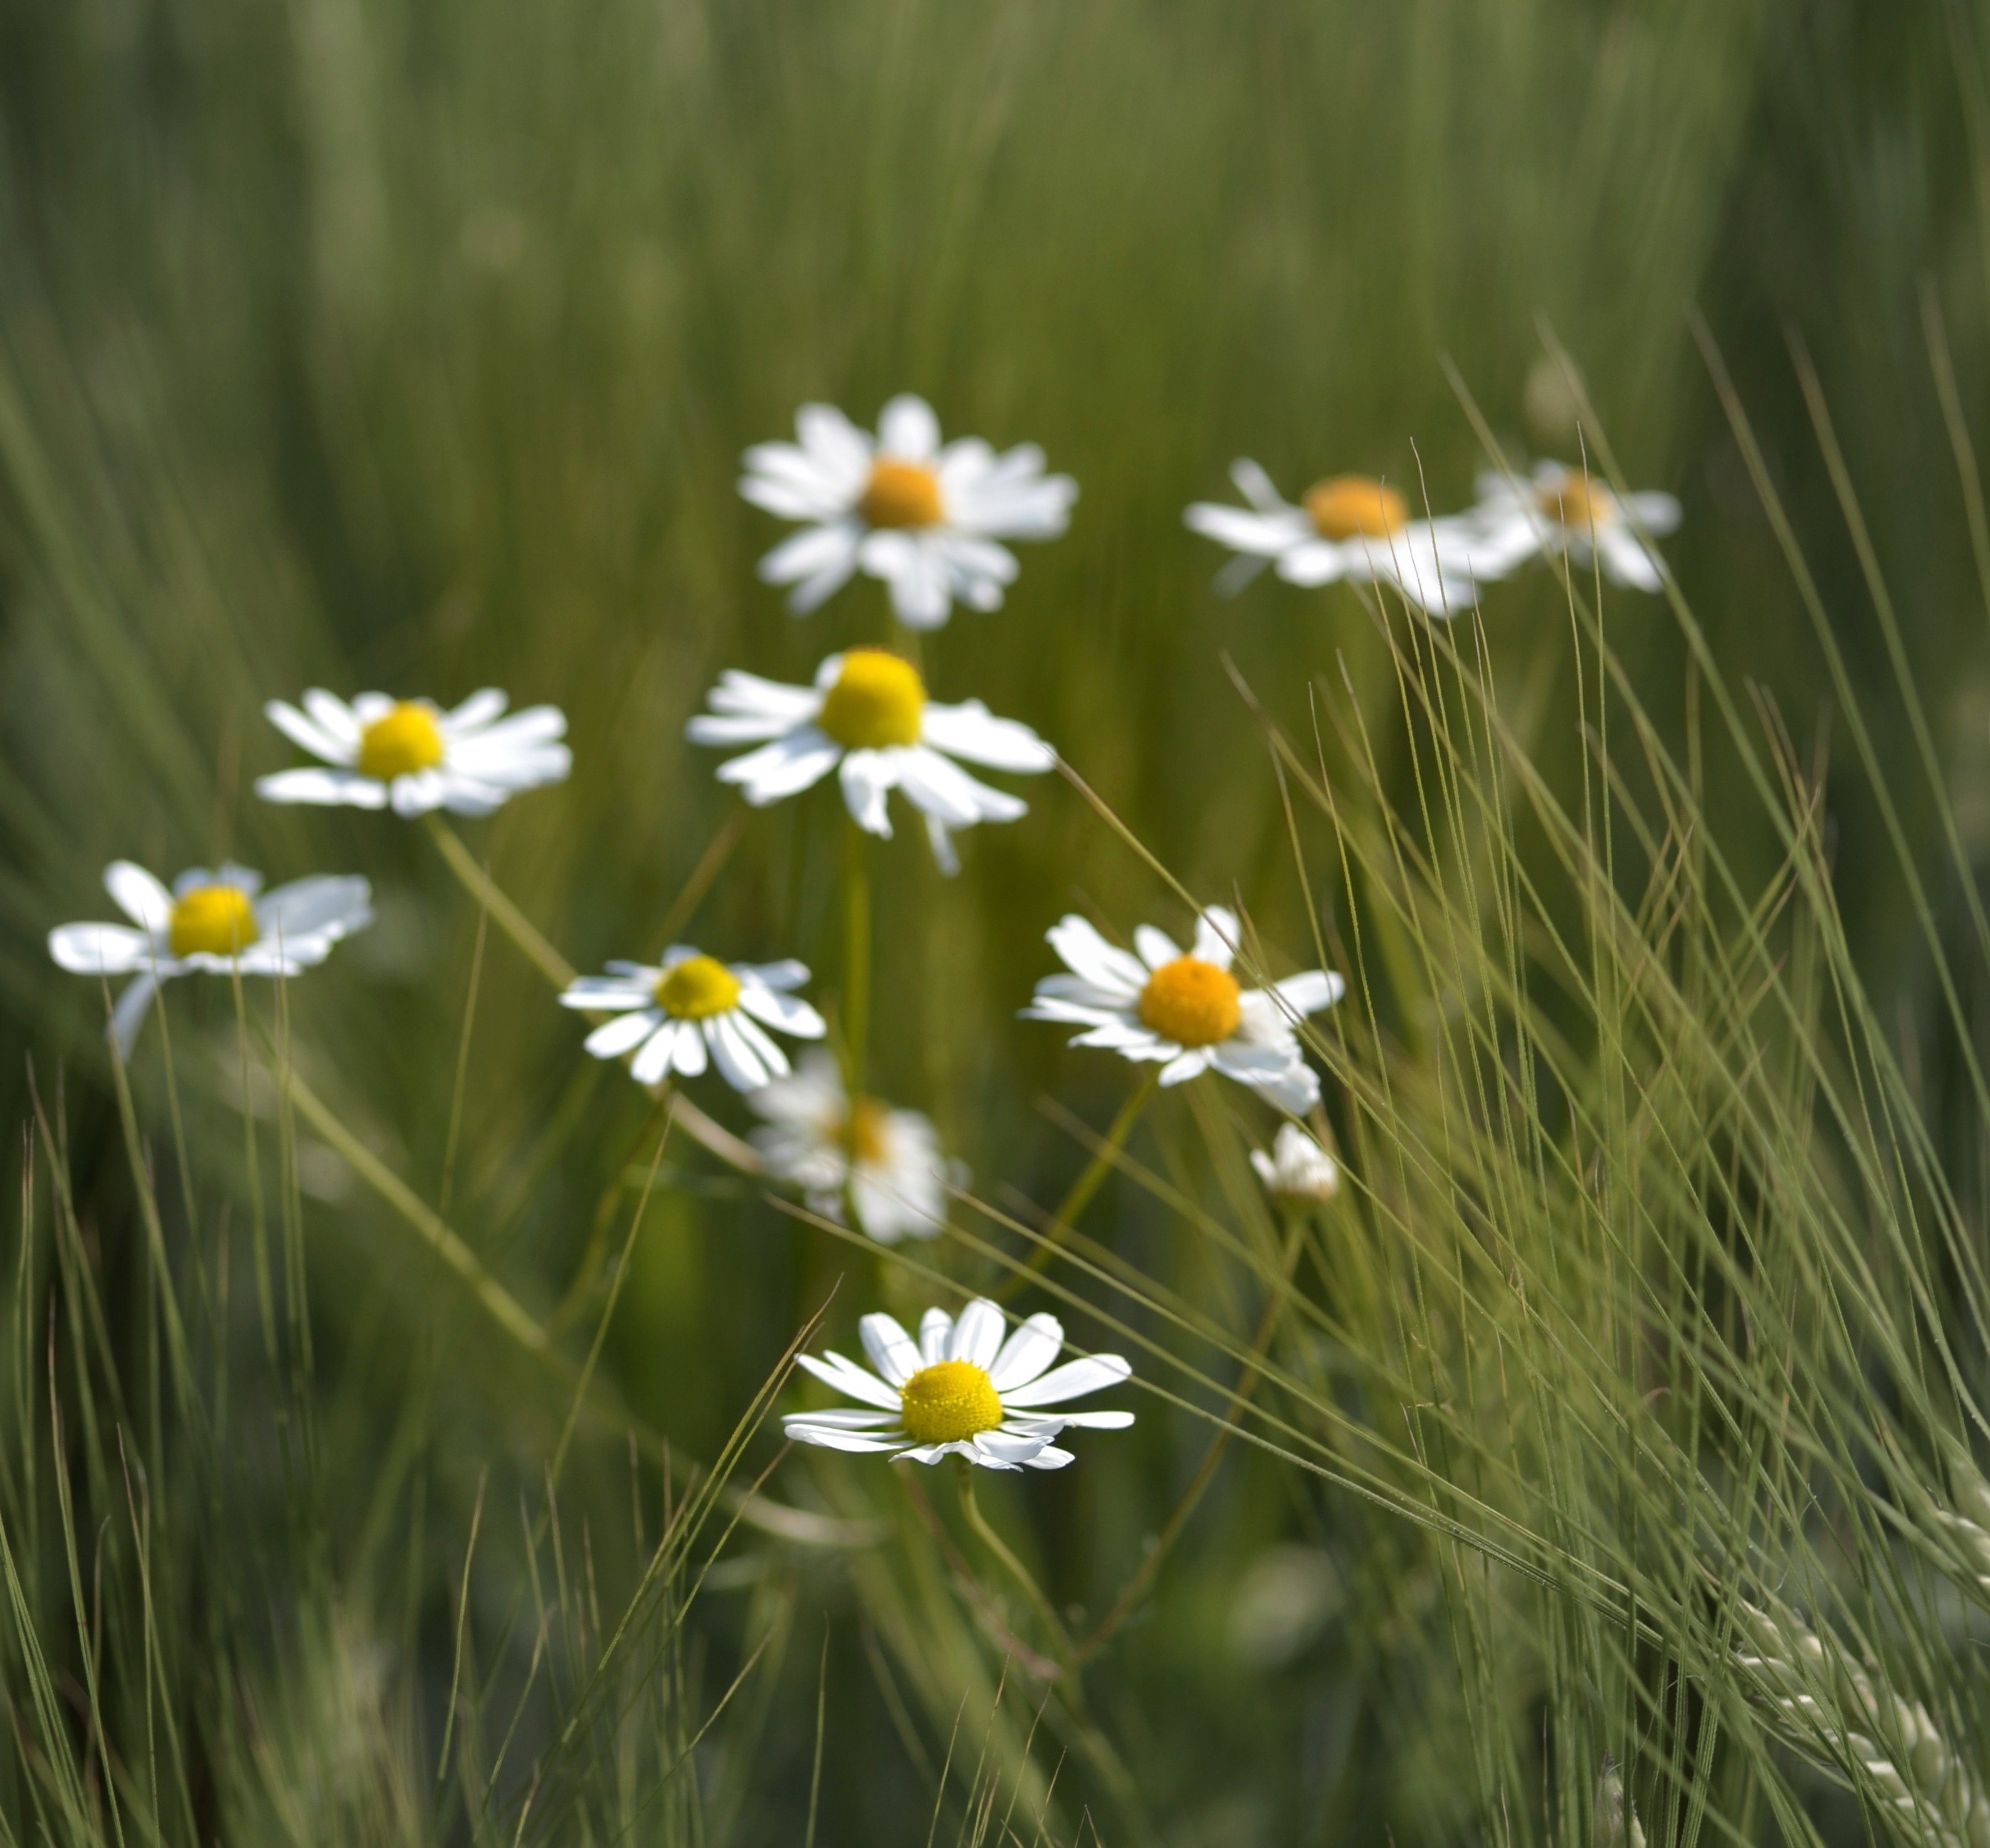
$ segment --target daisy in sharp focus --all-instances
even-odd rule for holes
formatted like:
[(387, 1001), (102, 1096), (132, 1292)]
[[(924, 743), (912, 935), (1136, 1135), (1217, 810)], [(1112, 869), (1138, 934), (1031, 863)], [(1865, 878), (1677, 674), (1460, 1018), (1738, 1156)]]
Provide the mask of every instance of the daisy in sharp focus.
[(917, 1344), (889, 1314), (869, 1313), (859, 1321), (860, 1336), (874, 1374), (832, 1351), (823, 1360), (799, 1354), (798, 1364), (868, 1409), (812, 1411), (786, 1415), (783, 1422), (789, 1439), (930, 1464), (951, 1453), (993, 1469), (1061, 1468), (1075, 1459), (1051, 1442), (1065, 1428), (1124, 1428), (1135, 1420), (1125, 1411), (1067, 1411), (1050, 1409), (1129, 1378), (1129, 1364), (1119, 1355), (1093, 1354), (1051, 1368), (1064, 1343), (1062, 1325), (1053, 1314), (1035, 1314), (1006, 1337), (1003, 1314), (993, 1302), (979, 1298), (966, 1305), (957, 1322), (938, 1307), (925, 1312)]
[(824, 1053), (805, 1056), (794, 1073), (748, 1095), (747, 1102), (769, 1125), (752, 1135), (772, 1177), (800, 1187), (811, 1211), (840, 1221), (847, 1189), (861, 1231), (880, 1243), (893, 1244), (905, 1235), (929, 1238), (944, 1229), (949, 1184), (965, 1184), (965, 1170), (943, 1154), (935, 1126), (922, 1114), (860, 1096), (853, 1116), (837, 1062)]
[(1085, 1026), (1070, 1044), (1112, 1050), (1135, 1062), (1163, 1062), (1158, 1082), (1164, 1087), (1180, 1084), (1211, 1068), (1254, 1089), (1289, 1114), (1299, 1115), (1319, 1101), (1319, 1079), (1305, 1062), (1293, 1028), (1298, 1020), (1332, 1006), (1346, 991), (1342, 977), (1319, 970), (1293, 976), (1263, 990), (1243, 990), (1231, 971), (1234, 946), (1240, 941), (1238, 919), (1227, 907), (1210, 907), (1198, 919), (1194, 948), (1187, 953), (1160, 929), (1143, 925), (1134, 933), (1137, 956), (1111, 945), (1085, 919), (1068, 914), (1047, 936), (1071, 973), (1043, 978), (1022, 1017)]
[(1472, 606), (1476, 583), (1501, 575), (1496, 550), (1472, 522), (1462, 516), (1413, 520), (1401, 493), (1380, 481), (1357, 475), (1329, 477), (1307, 489), (1297, 506), (1285, 501), (1259, 464), (1243, 458), (1232, 464), (1231, 477), (1248, 505), (1194, 503), (1183, 515), (1189, 527), (1239, 554), (1217, 581), (1224, 595), (1241, 589), (1269, 564), (1288, 582), (1309, 587), (1339, 580), (1386, 583), (1431, 615), (1452, 616)]
[(323, 875), (304, 878), (263, 894), (260, 874), (234, 864), (184, 871), (169, 889), (150, 871), (121, 860), (106, 868), (104, 885), (132, 924), (78, 922), (52, 930), (48, 943), (53, 959), (66, 970), (93, 977), (134, 976), (114, 1008), (110, 1029), (122, 1056), (128, 1058), (156, 989), (165, 980), (194, 972), (287, 977), (322, 962), (338, 941), (372, 922), (368, 882), (359, 876)]
[(443, 808), (473, 817), (492, 813), (517, 793), (565, 779), (572, 767), (564, 714), (545, 705), (504, 716), (508, 696), (496, 689), (484, 689), (447, 712), (426, 699), (397, 700), (382, 692), (362, 692), (348, 704), (321, 688), (305, 692), (301, 710), (281, 700), (267, 702), (265, 715), (286, 735), (326, 766), (294, 768), (257, 779), (256, 793), (274, 802), (386, 808), (406, 817)]
[(966, 438), (942, 447), (937, 419), (922, 399), (905, 394), (885, 406), (875, 440), (830, 406), (806, 405), (796, 416), (798, 443), (767, 443), (748, 450), (739, 492), (750, 502), (779, 517), (807, 524), (761, 560), (760, 576), (770, 583), (796, 586), (788, 601), (793, 614), (807, 614), (861, 569), (887, 583), (897, 617), (908, 629), (932, 630), (946, 623), (956, 600), (982, 611), (998, 608), (1019, 567), (1001, 539), (1050, 539), (1064, 532), (1078, 488), (1068, 476), (1045, 476), (1041, 449), (1024, 444), (999, 455), (983, 440)]
[(1662, 588), (1666, 566), (1649, 539), (1675, 530), (1680, 520), (1679, 503), (1669, 493), (1641, 492), (1621, 496), (1586, 472), (1543, 460), (1526, 479), (1502, 474), (1482, 474), (1478, 484), (1479, 501), (1468, 518), (1481, 535), (1480, 542), (1500, 569), (1509, 569), (1529, 557), (1566, 555), (1579, 565), (1599, 562), (1605, 576), (1616, 584), (1652, 592)]
[(644, 1085), (658, 1084), (672, 1072), (695, 1078), (713, 1063), (735, 1089), (749, 1093), (789, 1074), (788, 1058), (765, 1028), (797, 1038), (820, 1038), (827, 1029), (817, 1011), (790, 992), (810, 979), (807, 967), (792, 959), (769, 965), (725, 964), (688, 946), (672, 946), (656, 968), (624, 961), (610, 962), (608, 975), (579, 978), (560, 994), (560, 1004), (570, 1008), (613, 1016), (589, 1034), (585, 1049), (599, 1058), (619, 1058), (632, 1053), (630, 1073)]
[(758, 744), (762, 747), (720, 766), (719, 780), (739, 785), (749, 803), (762, 807), (803, 791), (836, 769), (851, 816), (868, 833), (890, 837), (887, 795), (895, 788), (924, 813), (935, 855), (948, 873), (958, 870), (949, 832), (982, 821), (1011, 821), (1027, 812), (1026, 803), (967, 776), (952, 759), (1017, 773), (1041, 773), (1054, 765), (1055, 752), (1025, 725), (993, 716), (980, 700), (950, 705), (931, 701), (913, 664), (886, 650), (859, 647), (824, 661), (811, 688), (787, 685), (728, 670), (708, 697), (711, 711), (690, 720), (686, 735), (701, 745)]

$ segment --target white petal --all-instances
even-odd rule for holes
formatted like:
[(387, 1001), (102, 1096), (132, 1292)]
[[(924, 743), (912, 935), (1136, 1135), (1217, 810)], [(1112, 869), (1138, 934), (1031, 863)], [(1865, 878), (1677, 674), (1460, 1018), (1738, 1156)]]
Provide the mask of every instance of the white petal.
[(1598, 532), (1595, 544), (1608, 575), (1615, 583), (1653, 593), (1662, 587), (1663, 571), (1657, 559), (1633, 532), (1626, 528), (1612, 527)]
[(866, 572), (888, 585), (895, 614), (908, 628), (924, 631), (942, 627), (948, 619), (951, 603), (950, 576), (944, 555), (914, 533), (900, 530), (872, 531), (861, 543), (858, 559)]
[(753, 752), (722, 764), (716, 773), (719, 780), (739, 786), (749, 804), (759, 807), (793, 795), (813, 785), (836, 766), (842, 749), (812, 725), (803, 726)]
[(991, 1300), (977, 1298), (966, 1305), (956, 1323), (949, 1343), (948, 1358), (970, 1361), (985, 1369), (990, 1367), (1001, 1348), (1006, 1325), (1000, 1310)]
[(826, 1023), (816, 1009), (799, 997), (787, 994), (750, 982), (742, 987), (739, 1004), (742, 1010), (779, 1031), (796, 1038), (820, 1038), (826, 1034)]
[(889, 838), (891, 834), (887, 808), (887, 793), (898, 782), (898, 760), (903, 752), (857, 749), (844, 756), (840, 770), (841, 786), (848, 811), (861, 828), (878, 837)]
[(995, 718), (979, 699), (956, 705), (928, 704), (922, 715), (922, 741), (952, 756), (987, 766), (1022, 773), (1042, 773), (1054, 766), (1055, 753), (1032, 729), (1018, 722)]
[(833, 1350), (821, 1361), (805, 1354), (796, 1355), (797, 1364), (836, 1390), (869, 1405), (895, 1412), (902, 1408), (899, 1391)]
[(827, 1428), (849, 1431), (878, 1431), (897, 1422), (895, 1412), (875, 1409), (829, 1408), (790, 1415), (784, 1420), (785, 1424), (806, 1423)]
[(792, 1440), (857, 1454), (888, 1453), (899, 1449), (903, 1439), (846, 1431), (810, 1422), (807, 1414), (791, 1415), (783, 1419), (783, 1434)]
[(980, 1459), (990, 1460), (1007, 1468), (1031, 1462), (1043, 1451), (1050, 1439), (1048, 1435), (1035, 1435), (1020, 1432), (997, 1429), (978, 1432), (972, 1441)]
[(957, 875), (960, 869), (959, 859), (947, 825), (939, 816), (929, 812), (924, 816), (930, 850), (941, 875), (949, 878)]
[(1144, 924), (1135, 928), (1134, 939), (1136, 951), (1150, 970), (1156, 970), (1181, 958), (1183, 953), (1171, 938), (1157, 928)]
[(1126, 1001), (1135, 1000), (1144, 987), (1149, 972), (1133, 956), (1109, 944), (1088, 920), (1075, 914), (1068, 914), (1046, 934), (1051, 946), (1074, 973), (1104, 992)]
[[(665, 1020), (650, 1036), (631, 1062), (631, 1074), (638, 1082), (647, 1085), (659, 1083), (671, 1068), (674, 1062), (681, 1024), (674, 1020)], [(702, 1055), (701, 1041), (698, 1050)]]
[(1306, 542), (1313, 530), (1305, 515), (1295, 511), (1266, 514), (1216, 504), (1197, 503), (1184, 510), (1184, 522), (1191, 530), (1226, 545), (1242, 555), (1265, 559), (1279, 559)]
[(1332, 542), (1316, 539), (1298, 544), (1279, 558), (1277, 567), (1279, 576), (1296, 585), (1311, 587), (1338, 580), (1346, 574), (1353, 555)]
[(506, 710), (508, 696), (502, 691), (491, 687), (477, 690), (456, 707), (442, 714), (436, 722), (446, 739), (453, 739), (491, 725)]
[(703, 1021), (703, 1036), (722, 1074), (735, 1089), (744, 1092), (757, 1089), (787, 1072), (786, 1058), (763, 1034), (735, 1014), (728, 1012)]
[(1219, 905), (1207, 907), (1198, 918), (1193, 956), (1227, 970), (1231, 966), (1235, 948), (1242, 943), (1241, 928), (1236, 914), (1228, 908)]
[(155, 875), (132, 862), (121, 860), (112, 863), (105, 871), (104, 882), (107, 892), (127, 916), (146, 931), (163, 931), (169, 926), (173, 905), (172, 895)]
[(1335, 1004), (1343, 997), (1346, 989), (1345, 980), (1336, 973), (1314, 970), (1289, 977), (1274, 983), (1272, 990), (1290, 1014), (1308, 1017)]
[(310, 939), (324, 937), (329, 944), (372, 923), (369, 882), (358, 875), (320, 875), (292, 882), (268, 893), (253, 908), (262, 936), (294, 950)]
[(345, 805), (377, 810), (387, 806), (388, 793), (385, 784), (349, 769), (302, 768), (261, 776), (255, 783), (256, 793), (266, 800), (323, 806)]
[(321, 687), (307, 689), (301, 701), (305, 712), (321, 732), (342, 747), (348, 754), (337, 761), (348, 761), (357, 754), (362, 740), (362, 722), (353, 707)]
[(776, 990), (790, 990), (799, 987), (810, 978), (808, 966), (796, 959), (789, 958), (770, 963), (733, 965), (733, 973), (750, 985), (754, 983)]
[(1172, 1087), (1191, 1080), (1207, 1069), (1213, 1060), (1208, 1048), (1194, 1048), (1180, 1052), (1166, 1063), (1159, 1075), (1159, 1082), (1163, 1088)]
[(1038, 1378), (1053, 1361), (1063, 1344), (1064, 1332), (1059, 1319), (1045, 1312), (1032, 1316), (1009, 1335), (989, 1370), (991, 1382), (1000, 1394)]
[(1632, 493), (1623, 498), (1622, 504), (1628, 518), (1653, 535), (1662, 535), (1677, 528), (1682, 515), (1679, 501), (1669, 494), (1652, 491)]
[(926, 1310), (922, 1316), (919, 1342), (922, 1366), (932, 1366), (946, 1359), (953, 1320), (943, 1309), (935, 1306)]
[(1020, 1409), (1056, 1405), (1086, 1396), (1129, 1378), (1132, 1368), (1123, 1357), (1110, 1354), (1085, 1357), (1065, 1364), (1024, 1386), (1002, 1394), (1005, 1405)]
[(880, 419), (878, 445), (881, 454), (910, 462), (929, 463), (935, 458), (939, 447), (939, 429), (936, 416), (924, 399), (910, 393), (895, 396), (885, 407)]
[(796, 430), (803, 450), (827, 481), (835, 483), (851, 498), (861, 493), (869, 475), (873, 448), (868, 438), (838, 409), (820, 403), (802, 406), (796, 416)]
[(653, 1004), (654, 984), (661, 972), (632, 966), (625, 972), (604, 977), (577, 977), (558, 997), (560, 1005), (584, 1011), (618, 1011), (650, 1007)]
[(1061, 1469), (1075, 1460), (1073, 1453), (1053, 1445), (1047, 1445), (1027, 1460), (1026, 1467), (1044, 1470)]
[(106, 923), (80, 922), (59, 926), (50, 932), (48, 941), (52, 959), (65, 970), (88, 975), (117, 975), (148, 970), (155, 960), (154, 940), (151, 934), (128, 926)]
[(1292, 507), (1279, 492), (1265, 470), (1251, 458), (1241, 457), (1234, 460), (1229, 470), (1232, 481), (1249, 503), (1259, 512), (1299, 512), (1302, 510)]
[(280, 700), (267, 701), (264, 710), (267, 718), (294, 742), (324, 762), (340, 765), (351, 764), (357, 753), (357, 742), (348, 742), (324, 728), (295, 707)]
[(159, 983), (150, 973), (140, 974), (124, 991), (114, 1007), (107, 1031), (117, 1047), (120, 1058), (128, 1060), (145, 1017), (154, 1003)]
[(676, 1022), (676, 1031), (671, 1043), (671, 1067), (686, 1078), (701, 1076), (709, 1064), (706, 1038), (697, 1024), (689, 1021)]
[(978, 793), (983, 788), (938, 752), (917, 746), (904, 749), (900, 755), (896, 783), (905, 796), (925, 814), (937, 816), (944, 825), (956, 828), (971, 826), (983, 818), (983, 804)]
[(642, 1009), (620, 1014), (593, 1031), (584, 1041), (584, 1050), (598, 1058), (620, 1058), (651, 1034), (661, 1024), (662, 1017), (655, 1011)]
[(861, 1318), (858, 1330), (866, 1353), (877, 1373), (889, 1385), (902, 1388), (922, 1364), (918, 1347), (899, 1323), (890, 1315), (875, 1311)]
[[(822, 688), (794, 685), (773, 681), (739, 670), (727, 670), (708, 695), (708, 702), (714, 712), (730, 715), (756, 715), (780, 719), (783, 731), (798, 722), (813, 718), (820, 710)], [(830, 657), (840, 664), (840, 656)]]

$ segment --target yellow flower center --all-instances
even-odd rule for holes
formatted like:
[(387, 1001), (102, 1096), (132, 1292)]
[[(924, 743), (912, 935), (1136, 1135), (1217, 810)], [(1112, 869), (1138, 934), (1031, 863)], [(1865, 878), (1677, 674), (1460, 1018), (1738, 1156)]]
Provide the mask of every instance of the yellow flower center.
[(880, 749), (914, 745), (919, 741), (925, 693), (919, 671), (902, 657), (880, 648), (861, 647), (851, 650), (844, 657), (838, 678), (826, 697), (817, 722), (822, 731), (847, 749)]
[(385, 782), (435, 767), (444, 760), (443, 741), (431, 709), (415, 702), (402, 701), (362, 730), (358, 767), (362, 775)]
[(944, 516), (937, 476), (931, 467), (881, 457), (874, 463), (866, 488), (858, 505), (858, 511), (868, 524), (875, 528), (915, 528), (939, 525)]
[(976, 1364), (963, 1361), (946, 1361), (928, 1366), (915, 1373), (902, 1389), (901, 1423), (907, 1435), (922, 1445), (959, 1442), (1000, 1425), (1005, 1413), (987, 1371)]
[(182, 957), (200, 953), (230, 956), (256, 942), (260, 934), (248, 895), (236, 886), (218, 885), (193, 888), (175, 902), (169, 919), (169, 941), (172, 955)]
[(851, 1151), (857, 1163), (872, 1166), (883, 1160), (888, 1113), (887, 1107), (873, 1098), (861, 1097), (852, 1116), (846, 1119), (838, 1130), (837, 1141)]
[(677, 963), (664, 973), (653, 990), (656, 1002), (668, 1014), (679, 1019), (701, 1020), (730, 1011), (738, 1002), (742, 984), (725, 966), (713, 957), (700, 954)]
[(1322, 538), (1338, 542), (1360, 536), (1384, 538), (1401, 530), (1408, 522), (1408, 508), (1401, 495), (1384, 484), (1363, 476), (1340, 476), (1322, 481), (1307, 490), (1302, 498), (1302, 507)]
[(1140, 995), (1138, 1011), (1142, 1022), (1161, 1037), (1187, 1048), (1214, 1045), (1233, 1036), (1241, 1023), (1239, 985), (1228, 972), (1194, 956), (1183, 956), (1162, 966), (1150, 977)]
[(1610, 525), (1618, 517), (1615, 498), (1608, 487), (1581, 475), (1571, 474), (1539, 493), (1538, 504), (1543, 515), (1573, 532), (1584, 533)]

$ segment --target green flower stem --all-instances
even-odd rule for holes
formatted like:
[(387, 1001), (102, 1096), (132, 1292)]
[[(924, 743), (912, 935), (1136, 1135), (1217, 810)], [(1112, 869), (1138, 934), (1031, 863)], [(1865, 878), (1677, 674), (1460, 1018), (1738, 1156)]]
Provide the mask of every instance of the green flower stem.
[(583, 1310), (607, 1256), (610, 1235), (619, 1204), (624, 1194), (629, 1167), (658, 1139), (670, 1119), (675, 1089), (667, 1078), (659, 1085), (654, 1107), (646, 1116), (629, 1149), (612, 1170), (612, 1177), (599, 1200), (589, 1238), (565, 1298), (552, 1316), (548, 1327), (555, 1334), (564, 1333)]
[(1092, 1159), (1070, 1189), (1049, 1227), (1026, 1264), (995, 1295), (995, 1300), (1007, 1303), (1019, 1293), (1034, 1276), (1044, 1272), (1076, 1229), (1076, 1223), (1113, 1166), (1134, 1125), (1158, 1089), (1160, 1067), (1152, 1067), (1121, 1107)]
[[(490, 877), (456, 833), (439, 814), (431, 811), (423, 820), (446, 864), (490, 917), (556, 989), (563, 990), (576, 978), (574, 969)], [(757, 1150), (732, 1134), (680, 1092), (672, 1092), (670, 1102), (671, 1120), (708, 1151), (742, 1174), (757, 1174), (762, 1167)]]
[(959, 1503), (966, 1522), (982, 1543), (1021, 1588), (1050, 1639), (1057, 1659), (1068, 1671), (1074, 1663), (1075, 1654), (1071, 1638), (1048, 1598), (1026, 1567), (991, 1526), (979, 1507), (973, 1483), (975, 1466), (963, 1457), (956, 1457)]
[(1141, 1564), (1108, 1614), (1076, 1649), (1072, 1660), (1080, 1666), (1095, 1658), (1146, 1597), (1160, 1568), (1209, 1486), (1232, 1437), (1236, 1419), (1249, 1401), (1262, 1376), (1262, 1365), (1289, 1294), (1309, 1214), (1304, 1208), (1288, 1207), (1285, 1211), (1286, 1238), (1279, 1274), (1268, 1299), (1249, 1357), (1231, 1392), (1224, 1414), (1225, 1424), (1214, 1435), (1196, 1473)]
[(851, 1103), (852, 1134), (855, 1121), (855, 1102), (861, 1095), (865, 1077), (871, 966), (871, 913), (867, 837), (854, 819), (845, 818), (843, 871), (844, 910), (844, 976), (841, 1028), (844, 1043), (846, 1086)]

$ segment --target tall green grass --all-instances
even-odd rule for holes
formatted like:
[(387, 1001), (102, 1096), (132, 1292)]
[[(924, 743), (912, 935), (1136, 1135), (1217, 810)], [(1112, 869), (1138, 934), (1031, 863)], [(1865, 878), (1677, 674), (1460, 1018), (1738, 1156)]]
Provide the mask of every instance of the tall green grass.
[[(1986, 1842), (1985, 21), (1961, 3), (1872, 19), (1762, 1), (1593, 6), (1516, 0), (1394, 7), (404, 1), (0, 5), (0, 1038), (10, 1119), (24, 1125), (2, 1348), (0, 1829), (7, 1840)], [(874, 586), (793, 623), (752, 574), (773, 527), (733, 491), (746, 443), (826, 396), (865, 416), (915, 389), (949, 429), (1037, 441), (1082, 484), (1065, 540), (1030, 549), (1008, 608), (959, 617), (927, 647), (936, 693), (990, 704), (1054, 740), (1083, 784), (1043, 780), (1024, 822), (980, 830), (956, 882), (905, 838), (877, 856), (877, 1088), (928, 1111), (972, 1167), (946, 1239), (881, 1256), (770, 1198), (677, 1134), (661, 1143), (635, 1087), (581, 1056), (575, 1025), (420, 832), (377, 817), (276, 810), (247, 793), (283, 757), (261, 701), (303, 685), (450, 695), (491, 682), (562, 705), (576, 771), (465, 837), (528, 916), (582, 967), (652, 948), (730, 800), (681, 739), (705, 688), (727, 665), (798, 679), (883, 620)], [(1129, 1068), (1017, 1021), (1058, 915), (1180, 927), (1186, 900), (1241, 902), (1260, 967), (1345, 970), (1349, 1000), (1315, 1025), (1341, 1196), (1287, 1221), (1245, 1160), (1271, 1122), (1215, 1080), (1161, 1099), (1022, 1303), (1128, 1354), (1140, 1422), (1054, 1479), (981, 1492), (1048, 1616), (989, 1549), (946, 1474), (781, 1453), (798, 1338), (848, 1347), (861, 1310), (1003, 1289), (1130, 1084)], [(1351, 592), (1259, 584), (1232, 603), (1179, 524), (1256, 454), (1283, 484), (1342, 468), (1460, 504), (1490, 454), (1574, 454), (1628, 485), (1683, 493), (1677, 593), (1660, 600), (1540, 569), (1447, 629)], [(101, 1001), (42, 948), (53, 923), (97, 914), (102, 864), (117, 854), (169, 869), (229, 851), (287, 876), (362, 870), (375, 882), (375, 928), (279, 995), (169, 993), (126, 1094), (100, 1041)], [(755, 814), (686, 933), (722, 954), (801, 954), (836, 1000), (840, 943), (834, 798)]]

